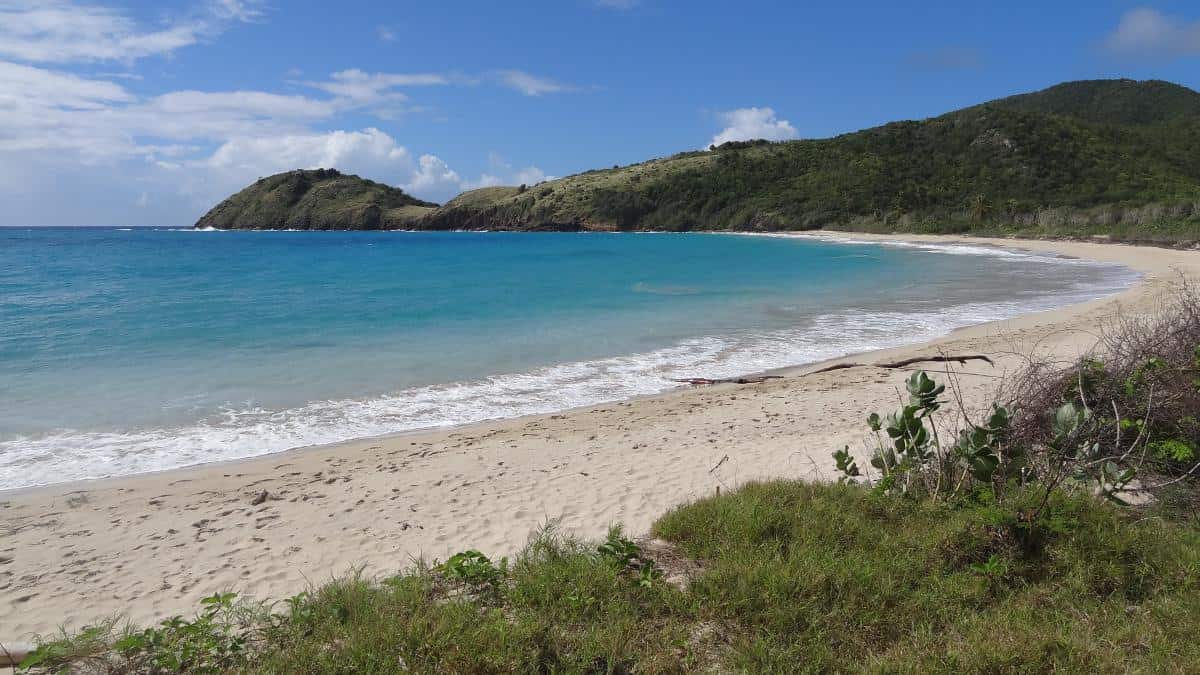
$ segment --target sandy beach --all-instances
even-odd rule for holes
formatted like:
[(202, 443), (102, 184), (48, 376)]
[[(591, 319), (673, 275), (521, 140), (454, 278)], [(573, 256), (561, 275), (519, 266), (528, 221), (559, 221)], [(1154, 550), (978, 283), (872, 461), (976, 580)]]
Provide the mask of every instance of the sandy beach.
[[(861, 367), (809, 376), (811, 365), (781, 372), (785, 377), (756, 384), (688, 388), (653, 397), (536, 416), (296, 450), (250, 459), (137, 476), (64, 484), (0, 494), (0, 642), (18, 640), (120, 614), (137, 624), (194, 611), (200, 598), (227, 589), (261, 600), (281, 598), (358, 568), (370, 576), (401, 571), (416, 557), (441, 558), (468, 547), (499, 556), (519, 550), (531, 531), (553, 520), (565, 531), (595, 538), (614, 522), (639, 535), (672, 506), (759, 478), (830, 478), (833, 450), (847, 444), (862, 455), (866, 414), (892, 410), (909, 371)], [(998, 245), (1120, 263), (1144, 274), (1142, 282), (1120, 295), (1049, 312), (966, 328), (932, 342), (852, 357), (852, 362), (869, 362), (942, 353), (990, 355), (996, 365), (974, 362), (953, 368), (969, 407), (985, 408), (999, 379), (1021, 367), (1023, 354), (1035, 352), (1068, 360), (1092, 347), (1101, 324), (1118, 312), (1148, 312), (1182, 275), (1200, 279), (1200, 252), (1110, 244), (904, 235), (895, 239)], [(925, 364), (930, 373), (945, 373), (945, 365)], [(854, 234), (853, 239), (885, 238)]]

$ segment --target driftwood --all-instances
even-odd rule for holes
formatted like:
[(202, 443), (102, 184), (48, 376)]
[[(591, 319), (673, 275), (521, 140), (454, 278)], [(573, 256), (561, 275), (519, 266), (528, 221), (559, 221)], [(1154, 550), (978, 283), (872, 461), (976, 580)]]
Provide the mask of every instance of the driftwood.
[(673, 379), (670, 381), (695, 385), (734, 384), (754, 384), (763, 382), (772, 379), (781, 379), (783, 376), (775, 375), (766, 375), (762, 376), (744, 377), (722, 379), (696, 378)]
[(984, 355), (965, 355), (945, 356), (940, 355), (936, 356), (916, 357), (893, 362), (884, 362), (872, 364), (856, 363), (839, 363), (804, 374), (810, 375), (857, 367), (874, 367), (886, 369), (897, 369), (924, 362), (955, 362), (963, 365), (968, 361), (977, 360), (986, 362), (990, 365), (995, 365), (991, 358)]
[[(872, 364), (850, 362), (835, 364), (801, 375), (805, 376), (845, 369), (860, 367), (873, 367), (887, 369), (900, 369), (916, 363), (929, 362), (955, 362), (962, 365), (969, 361), (982, 361), (994, 366), (992, 359), (985, 355), (955, 355), (949, 356), (937, 355), (931, 356), (915, 357), (892, 362), (883, 362)], [(736, 384), (756, 384), (772, 379), (782, 379), (781, 375), (765, 375), (759, 376), (719, 379), (701, 378), (674, 379), (671, 381), (695, 385)]]

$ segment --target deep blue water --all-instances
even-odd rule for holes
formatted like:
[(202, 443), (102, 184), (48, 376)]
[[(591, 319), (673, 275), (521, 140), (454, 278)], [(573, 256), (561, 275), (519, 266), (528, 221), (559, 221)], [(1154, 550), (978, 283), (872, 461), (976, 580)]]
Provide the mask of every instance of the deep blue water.
[(836, 244), (808, 239), (695, 234), (622, 234), (204, 232), (132, 229), (0, 229), (0, 488), (153, 470), (411, 429), (547, 411), (666, 390), (677, 376), (726, 376), (813, 361), (865, 349), (927, 339), (961, 326), (1114, 293), (1135, 278), (1126, 270), (1095, 263), (969, 247)]

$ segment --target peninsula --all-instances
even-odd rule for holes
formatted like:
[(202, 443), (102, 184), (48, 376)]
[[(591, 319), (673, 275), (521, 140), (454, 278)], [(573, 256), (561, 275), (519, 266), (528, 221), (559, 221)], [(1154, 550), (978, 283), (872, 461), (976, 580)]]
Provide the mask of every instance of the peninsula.
[(438, 205), (414, 198), (400, 189), (330, 169), (291, 171), (263, 178), (223, 201), (203, 216), (196, 224), (196, 228), (269, 230), (278, 229), (317, 230), (361, 230), (404, 229)]

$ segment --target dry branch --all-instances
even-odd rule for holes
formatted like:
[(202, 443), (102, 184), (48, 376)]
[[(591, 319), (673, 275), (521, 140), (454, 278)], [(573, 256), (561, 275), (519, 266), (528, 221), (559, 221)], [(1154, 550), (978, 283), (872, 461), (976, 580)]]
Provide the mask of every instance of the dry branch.
[(695, 385), (734, 384), (754, 384), (763, 382), (772, 379), (781, 379), (783, 376), (773, 375), (766, 375), (762, 376), (744, 377), (722, 379), (696, 378), (673, 379), (670, 381)]
[[(982, 361), (994, 366), (992, 359), (984, 355), (956, 355), (950, 356), (938, 355), (932, 356), (915, 357), (893, 362), (883, 362), (874, 364), (852, 363), (841, 363), (832, 365), (804, 374), (804, 376), (851, 368), (868, 366), (887, 369), (899, 369), (916, 363), (929, 362), (955, 362), (961, 365), (974, 360)], [(764, 375), (758, 376), (719, 379), (703, 378), (694, 378), (672, 379), (672, 381), (694, 385), (736, 384), (756, 384), (772, 379), (782, 379), (781, 375)]]
[(857, 367), (873, 367), (887, 369), (900, 369), (917, 363), (930, 362), (954, 362), (964, 365), (968, 361), (977, 360), (986, 362), (990, 365), (994, 365), (992, 359), (984, 355), (954, 355), (950, 356), (938, 355), (932, 356), (915, 357), (892, 362), (883, 362), (872, 364), (856, 363), (852, 362), (835, 364), (804, 374), (810, 375)]

